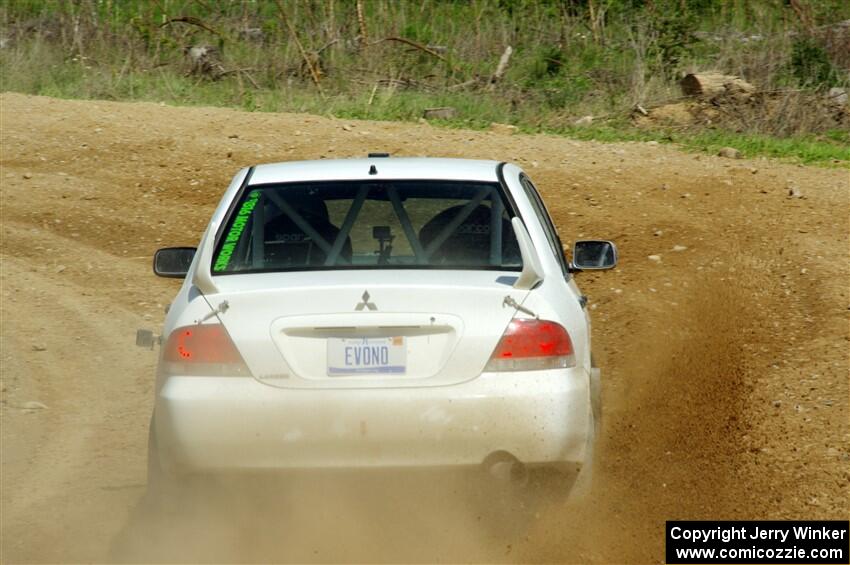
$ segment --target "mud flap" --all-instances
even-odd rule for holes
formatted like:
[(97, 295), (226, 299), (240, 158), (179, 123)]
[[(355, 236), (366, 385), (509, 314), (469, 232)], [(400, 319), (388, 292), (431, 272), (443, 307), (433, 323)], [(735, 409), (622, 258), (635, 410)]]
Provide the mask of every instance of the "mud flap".
[(593, 472), (595, 456), (595, 445), (601, 436), (602, 403), (601, 398), (601, 370), (595, 366), (591, 359), (591, 369), (589, 377), (589, 387), (591, 406), (589, 432), (585, 450), (585, 461), (573, 486), (568, 499), (570, 503), (580, 502), (590, 494), (593, 482)]
[(601, 387), (601, 370), (597, 367), (591, 366), (589, 389), (590, 389), (590, 397), (595, 429), (598, 432), (601, 426), (602, 412), (602, 401), (601, 396), (602, 392)]

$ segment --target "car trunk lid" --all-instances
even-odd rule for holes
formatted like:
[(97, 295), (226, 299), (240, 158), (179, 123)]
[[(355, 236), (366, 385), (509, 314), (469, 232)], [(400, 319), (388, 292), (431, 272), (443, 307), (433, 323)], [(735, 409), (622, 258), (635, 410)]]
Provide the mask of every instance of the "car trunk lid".
[(436, 386), (468, 381), (481, 373), (503, 332), (529, 291), (512, 288), (519, 273), (487, 270), (471, 271), (405, 270), (382, 271), (335, 270), (318, 272), (270, 273), (217, 277), (219, 293), (209, 298), (212, 307), (226, 300), (228, 307), (218, 315), (256, 379), (265, 384), (285, 388), (351, 388)]

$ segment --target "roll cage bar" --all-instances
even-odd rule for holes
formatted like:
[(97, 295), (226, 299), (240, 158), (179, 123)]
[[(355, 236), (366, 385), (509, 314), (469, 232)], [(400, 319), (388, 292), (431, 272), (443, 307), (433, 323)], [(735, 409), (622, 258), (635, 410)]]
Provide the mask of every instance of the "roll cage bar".
[[(469, 201), (434, 238), (427, 247), (423, 247), (396, 187), (391, 185), (385, 188), (387, 196), (415, 256), (417, 264), (426, 264), (433, 255), (479, 206), (486, 199), (490, 199), (490, 263), (494, 265), (499, 264), (502, 259), (502, 244), (503, 230), (502, 215), (505, 209), (497, 186), (482, 186)], [(261, 190), (258, 204), (252, 212), (251, 262), (254, 268), (262, 268), (264, 261), (265, 200), (269, 200), (287, 217), (319, 246), (326, 255), (325, 266), (332, 266), (341, 260), (345, 265), (351, 262), (339, 256), (368, 196), (376, 183), (370, 183), (360, 187), (348, 210), (338, 233), (332, 242), (324, 238), (304, 217), (274, 190)]]

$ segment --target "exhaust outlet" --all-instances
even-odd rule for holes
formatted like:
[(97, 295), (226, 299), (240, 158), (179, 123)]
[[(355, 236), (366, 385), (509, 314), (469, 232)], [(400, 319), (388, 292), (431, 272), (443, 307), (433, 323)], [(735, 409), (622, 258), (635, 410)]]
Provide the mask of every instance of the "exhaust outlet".
[(524, 487), (528, 484), (529, 474), (525, 465), (514, 456), (508, 452), (504, 451), (497, 451), (488, 455), (483, 462), (482, 465), (490, 476), (500, 482), (506, 482), (518, 487)]

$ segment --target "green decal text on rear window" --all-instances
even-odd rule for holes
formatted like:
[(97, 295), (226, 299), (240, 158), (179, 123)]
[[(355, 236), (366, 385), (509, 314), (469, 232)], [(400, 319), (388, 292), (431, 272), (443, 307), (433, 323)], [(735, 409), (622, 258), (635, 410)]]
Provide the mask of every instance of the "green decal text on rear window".
[(215, 261), (213, 271), (223, 271), (228, 267), (231, 257), (244, 230), (250, 216), (258, 201), (261, 194), (260, 190), (254, 190), (249, 194), (247, 199), (244, 201), (231, 225), (230, 229)]

